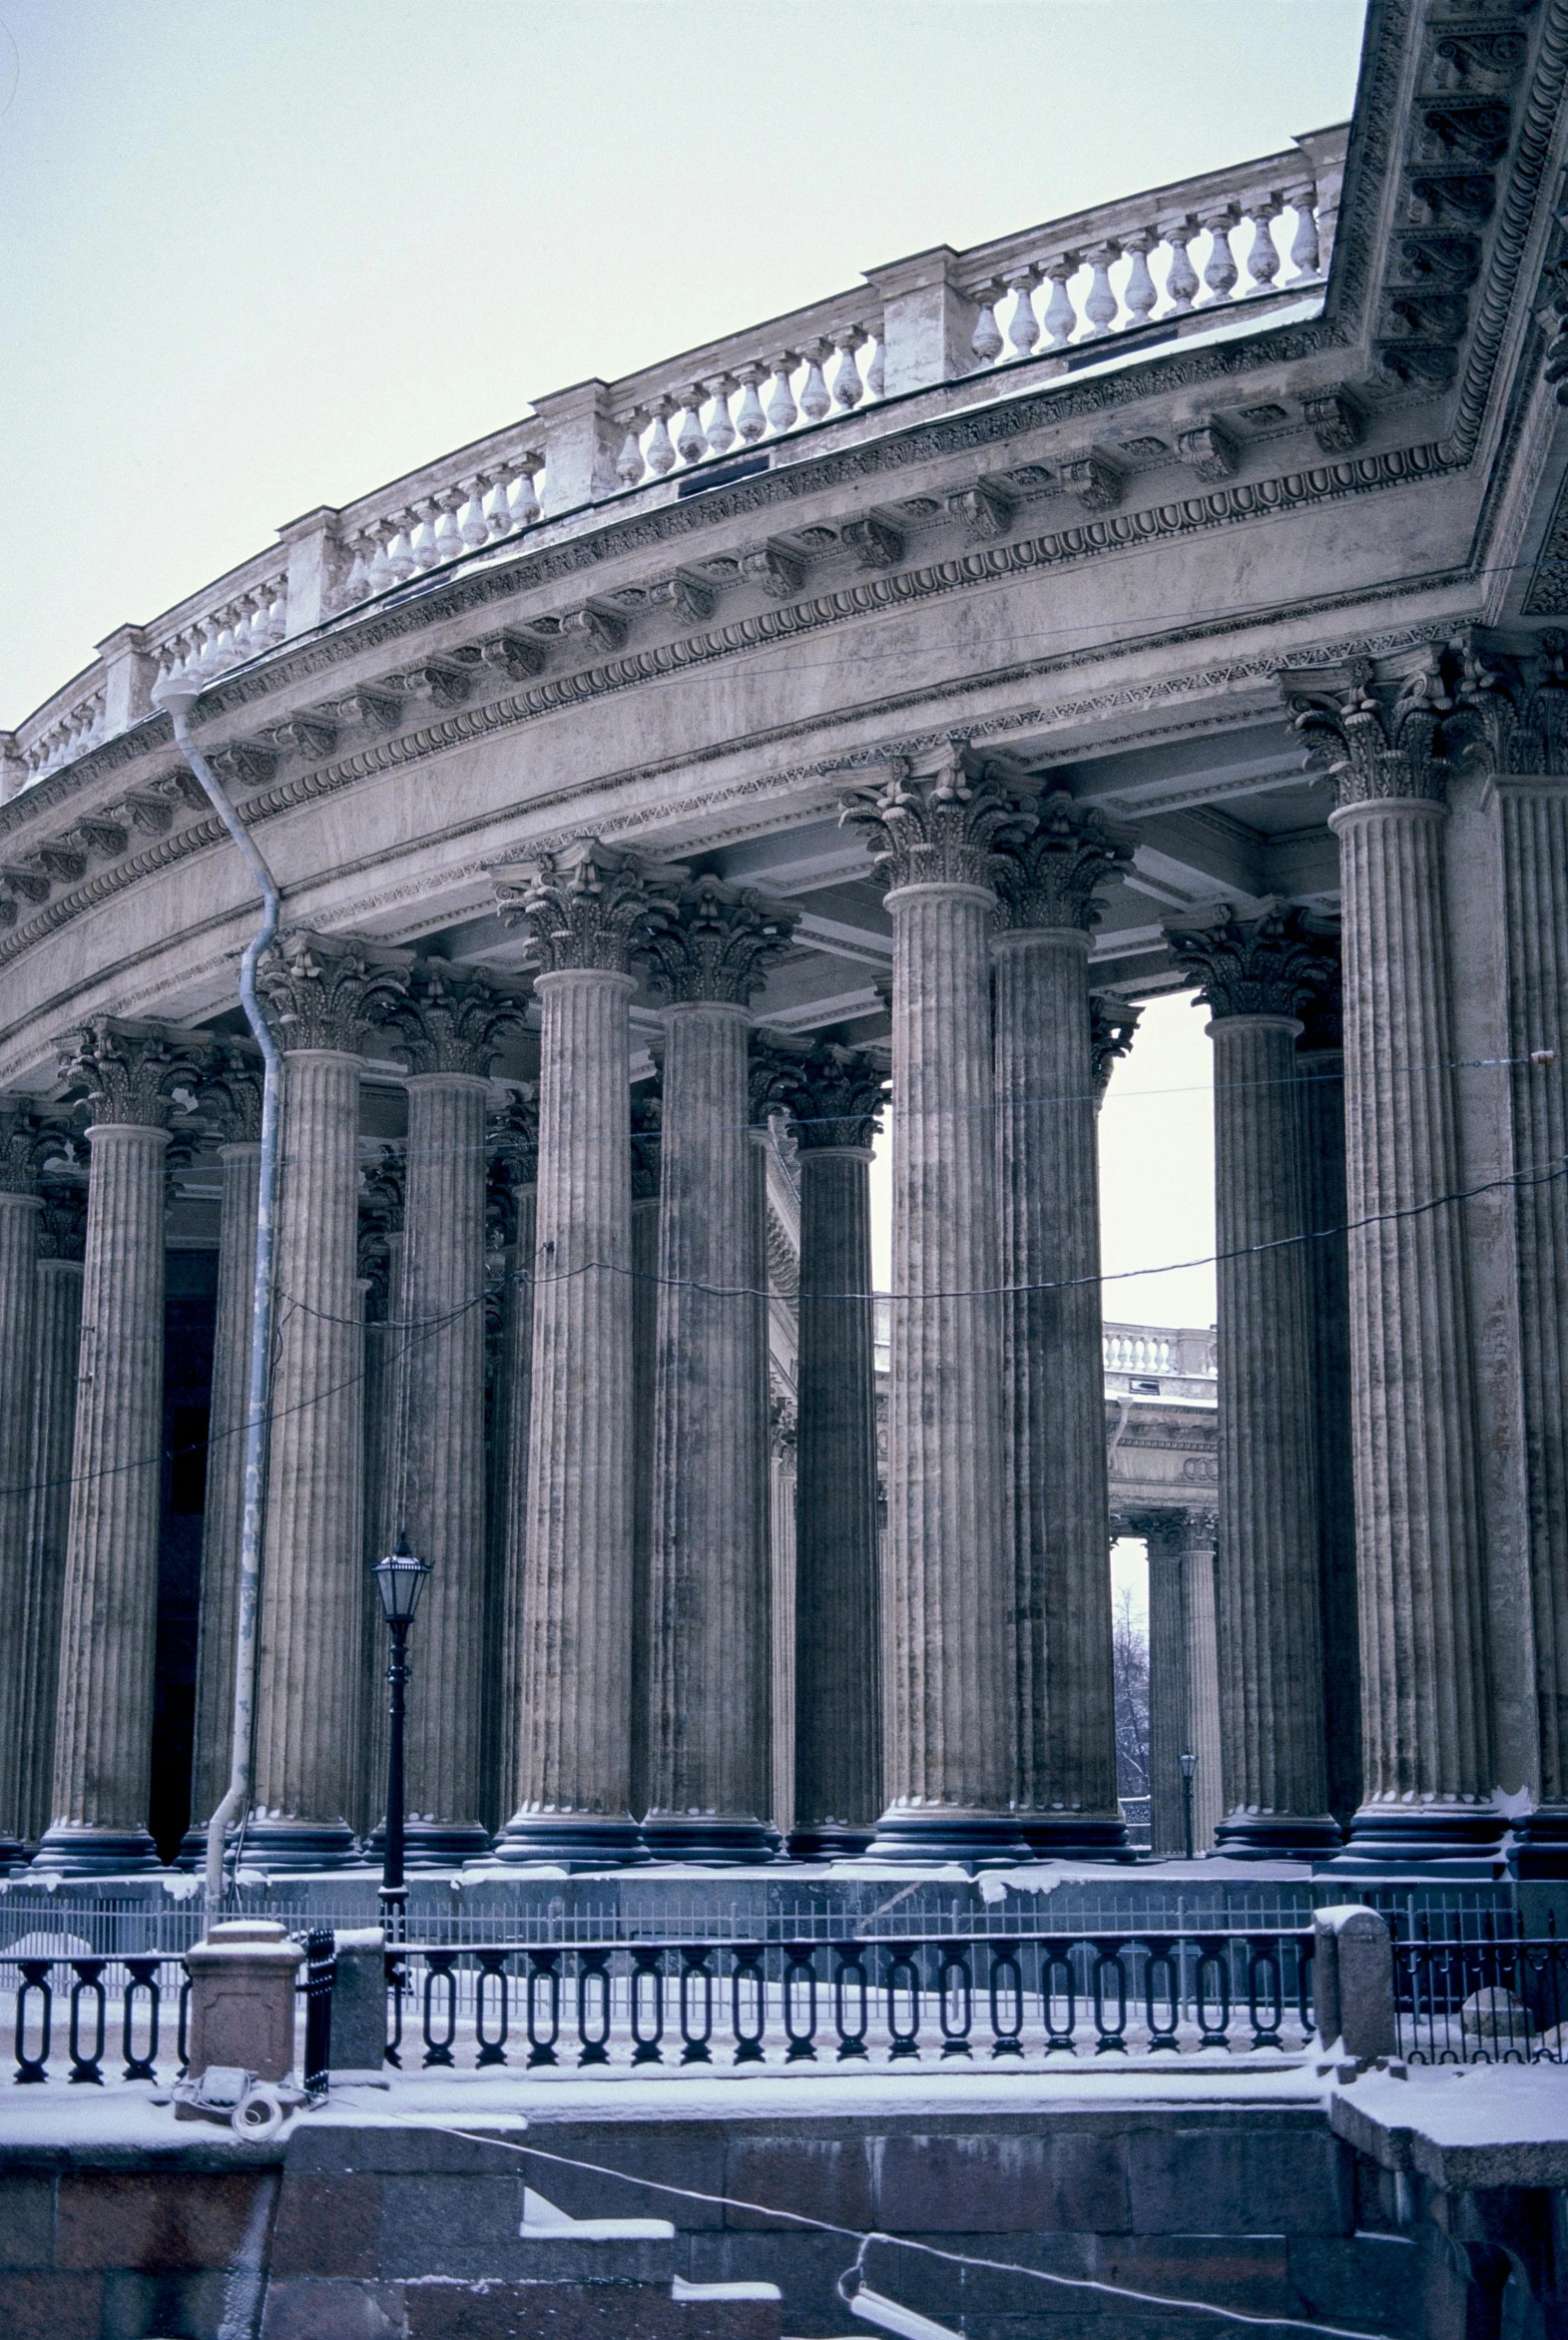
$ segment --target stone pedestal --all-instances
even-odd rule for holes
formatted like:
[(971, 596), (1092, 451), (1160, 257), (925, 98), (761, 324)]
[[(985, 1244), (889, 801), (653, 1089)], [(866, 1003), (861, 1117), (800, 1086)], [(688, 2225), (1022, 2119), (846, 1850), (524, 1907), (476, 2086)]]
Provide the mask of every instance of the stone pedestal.
[(990, 985), (992, 841), (1012, 811), (998, 790), (953, 763), (918, 779), (901, 770), (873, 799), (854, 799), (845, 811), (871, 831), (894, 930), (892, 1010), (893, 1218), (887, 1550), (883, 1584), (886, 1807), (871, 1848), (873, 1857), (914, 1861), (1012, 1861), (1027, 1856), (1012, 1810), (1016, 1751), (1014, 1538), (1004, 1476), (1004, 1408)]
[[(68, 1209), (66, 1227), (51, 1232), (57, 1215), (46, 1196), (44, 1218), (45, 1242), (58, 1241), (76, 1255), (40, 1259), (36, 1272), (34, 1370), (27, 1534), (28, 1562), (26, 1599), (20, 1634), (23, 1695), (19, 1734), (24, 1756), (23, 1833), (29, 1842), (40, 1838), (51, 1816), (61, 1626), (66, 1565), (83, 1279), (80, 1245), (86, 1216)], [(73, 1190), (68, 1202), (86, 1201)]]
[[(246, 2069), (261, 2081), (276, 2082), (291, 2077), (295, 2065), (296, 1975), (305, 1953), (280, 1924), (264, 1920), (237, 1920), (218, 1923), (185, 1955), (192, 1985), (189, 2019), (188, 2070), (197, 2079), (212, 2066)], [(193, 2108), (176, 2103), (176, 2118), (201, 2118)]]
[(1232, 1858), (1310, 1858), (1337, 1849), (1341, 1833), (1328, 1812), (1324, 1748), (1308, 1272), (1295, 1045), (1303, 1027), (1293, 1011), (1310, 987), (1318, 952), (1299, 912), (1271, 913), (1242, 922), (1227, 914), (1203, 927), (1170, 929), (1170, 939), (1214, 1013), (1218, 1286), (1220, 1529), (1218, 1555), (1223, 1765), (1227, 1811), (1218, 1831), (1218, 1848)]
[(73, 1083), (89, 1097), (91, 1165), (51, 1815), (35, 1866), (60, 1874), (114, 1873), (155, 1867), (159, 1861), (146, 1825), (151, 1765), (163, 1428), (164, 1249), (166, 1122), (170, 1089), (197, 1071), (196, 1060), (177, 1038), (154, 1027), (100, 1024), (81, 1036), (71, 1068)]
[(742, 1863), (770, 1859), (768, 1455), (761, 1373), (766, 1301), (760, 1278), (748, 1068), (749, 1002), (792, 925), (741, 890), (706, 878), (684, 885), (654, 940), (658, 982), (667, 1001), (663, 1084), (660, 1270), (652, 1535), (650, 1807), (642, 1833), (658, 1857)]

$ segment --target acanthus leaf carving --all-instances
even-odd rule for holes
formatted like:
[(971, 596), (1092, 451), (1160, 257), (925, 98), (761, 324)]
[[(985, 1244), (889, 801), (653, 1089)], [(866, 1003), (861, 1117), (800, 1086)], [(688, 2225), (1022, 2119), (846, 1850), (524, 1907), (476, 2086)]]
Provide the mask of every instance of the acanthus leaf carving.
[(527, 1014), (526, 995), (471, 969), (450, 966), (437, 958), (417, 959), (410, 970), (408, 988), (389, 1018), (397, 1033), (394, 1045), (406, 1058), (412, 1075), (458, 1074), (487, 1079), (493, 1059), (509, 1033), (522, 1029)]
[(175, 1089), (198, 1084), (207, 1060), (206, 1042), (161, 1024), (128, 1022), (106, 1017), (96, 1019), (78, 1032), (62, 1054), (60, 1070), (69, 1095), (84, 1097), (92, 1123), (167, 1129)]
[(1111, 993), (1090, 993), (1090, 1043), (1097, 1104), (1103, 1101), (1115, 1063), (1130, 1052), (1142, 1012), (1141, 1006)]
[(914, 883), (961, 883), (991, 887), (996, 877), (998, 837), (1017, 828), (1020, 818), (1012, 787), (995, 774), (971, 775), (963, 749), (955, 747), (934, 773), (915, 777), (902, 759), (894, 760), (889, 779), (879, 788), (854, 790), (843, 802), (839, 821), (866, 829), (873, 852), (873, 871), (889, 892)]
[(1257, 915), (1239, 919), (1231, 905), (1222, 904), (1202, 922), (1167, 924), (1165, 936), (1179, 962), (1197, 978), (1197, 990), (1218, 1020), (1240, 1017), (1297, 1018), (1301, 1005), (1324, 979), (1325, 947), (1302, 910), (1273, 903)]
[(361, 1054), (369, 1030), (388, 1021), (406, 992), (410, 962), (405, 956), (374, 955), (357, 941), (294, 929), (284, 933), (263, 955), (258, 971), (258, 985), (278, 1027), (283, 1051), (328, 1050)]
[(641, 968), (647, 959), (650, 922), (657, 898), (649, 879), (666, 886), (681, 881), (685, 871), (662, 868), (650, 872), (632, 856), (590, 838), (580, 839), (515, 871), (504, 866), (494, 872), (498, 911), (505, 923), (521, 926), (530, 940), (533, 965), (542, 973), (585, 968), (626, 974)]
[(1100, 922), (1099, 896), (1103, 887), (1133, 861), (1133, 842), (1088, 810), (1080, 809), (1067, 791), (1058, 789), (1040, 799), (998, 837), (995, 884), (1006, 924), (1014, 929), (1078, 928), (1088, 932)]
[(798, 912), (707, 874), (687, 879), (672, 896), (657, 902), (649, 926), (650, 987), (669, 1004), (749, 1004), (770, 969), (786, 951)]

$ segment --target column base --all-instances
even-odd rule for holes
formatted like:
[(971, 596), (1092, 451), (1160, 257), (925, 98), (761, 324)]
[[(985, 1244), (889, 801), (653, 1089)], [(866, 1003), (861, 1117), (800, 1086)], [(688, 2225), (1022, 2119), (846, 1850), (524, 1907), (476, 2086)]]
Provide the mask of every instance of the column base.
[(499, 1832), (484, 1864), (522, 1865), (547, 1864), (576, 1872), (647, 1864), (652, 1857), (629, 1814), (611, 1817), (519, 1810)]
[(1015, 1816), (947, 1809), (894, 1806), (882, 1815), (864, 1857), (872, 1861), (917, 1865), (1016, 1866), (1032, 1859)]
[(0, 1874), (10, 1874), (24, 1870), (28, 1867), (31, 1857), (25, 1844), (5, 1830), (0, 1832)]
[(709, 1814), (649, 1814), (642, 1823), (641, 1836), (651, 1858), (658, 1862), (737, 1866), (766, 1865), (778, 1858), (778, 1833), (753, 1817), (725, 1817)]
[(786, 1845), (786, 1858), (797, 1862), (820, 1863), (863, 1858), (873, 1834), (871, 1827), (858, 1828), (827, 1822), (814, 1827), (796, 1828), (789, 1833)]
[(1306, 1816), (1240, 1808), (1224, 1816), (1215, 1827), (1214, 1855), (1232, 1860), (1323, 1862), (1338, 1852), (1343, 1840), (1339, 1826), (1328, 1814)]
[(1513, 1824), (1512, 1845), (1509, 1852), (1509, 1869), (1515, 1877), (1523, 1881), (1568, 1879), (1568, 1806), (1542, 1806)]
[(88, 1877), (139, 1874), (164, 1869), (153, 1840), (145, 1827), (113, 1828), (56, 1823), (46, 1831), (30, 1867), (33, 1874)]
[(345, 1822), (314, 1823), (300, 1819), (252, 1815), (245, 1825), (241, 1854), (242, 1865), (279, 1873), (340, 1870), (364, 1865), (357, 1841)]
[(1353, 1817), (1344, 1849), (1323, 1865), (1326, 1873), (1374, 1877), (1440, 1864), (1443, 1875), (1494, 1878), (1501, 1865), (1501, 1841), (1506, 1823), (1491, 1805), (1453, 1800), (1418, 1803), (1374, 1802), (1363, 1805)]
[[(404, 1869), (406, 1873), (450, 1870), (488, 1857), (491, 1841), (489, 1833), (479, 1824), (448, 1824), (410, 1820), (405, 1823)], [(362, 1841), (360, 1857), (363, 1861), (379, 1867), (385, 1856), (385, 1824), (383, 1818)]]
[(1128, 1843), (1126, 1824), (1120, 1819), (1096, 1819), (1078, 1812), (1052, 1810), (1017, 1814), (1017, 1830), (1031, 1858), (1079, 1862), (1133, 1863), (1138, 1857)]

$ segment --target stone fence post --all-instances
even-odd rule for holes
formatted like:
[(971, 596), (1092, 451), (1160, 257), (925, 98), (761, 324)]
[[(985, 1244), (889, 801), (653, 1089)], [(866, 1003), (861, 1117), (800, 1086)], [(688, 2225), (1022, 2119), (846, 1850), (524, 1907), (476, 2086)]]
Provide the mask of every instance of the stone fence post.
[(1326, 2054), (1336, 2048), (1346, 2057), (1361, 2063), (1396, 2053), (1392, 1944), (1388, 1925), (1377, 1912), (1358, 1903), (1320, 1908), (1314, 1913), (1313, 1997), (1319, 2052)]

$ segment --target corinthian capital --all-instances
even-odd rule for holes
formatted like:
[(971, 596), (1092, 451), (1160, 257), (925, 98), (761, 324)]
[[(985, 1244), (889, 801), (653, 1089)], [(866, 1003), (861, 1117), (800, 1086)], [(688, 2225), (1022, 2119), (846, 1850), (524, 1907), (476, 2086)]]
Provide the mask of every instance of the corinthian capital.
[(462, 1074), (487, 1079), (493, 1059), (508, 1033), (523, 1028), (527, 1001), (523, 991), (501, 986), (482, 974), (431, 959), (417, 960), (410, 971), (408, 993), (396, 1004), (391, 1019), (398, 1033), (394, 1045), (407, 1059), (411, 1074)]
[(785, 951), (798, 914), (710, 875), (686, 880), (672, 899), (660, 904), (650, 927), (651, 986), (670, 1003), (720, 1003), (746, 1006), (762, 985), (769, 969)]
[(104, 1018), (81, 1030), (62, 1054), (61, 1071), (71, 1093), (85, 1099), (92, 1122), (167, 1128), (172, 1094), (177, 1087), (198, 1085), (206, 1062), (206, 1043), (197, 1044), (188, 1035), (154, 1024), (130, 1023)]
[(802, 1151), (871, 1147), (876, 1135), (889, 1086), (886, 1069), (878, 1054), (822, 1039), (813, 1045), (797, 1076), (792, 1107), (794, 1134)]
[(260, 1140), (264, 1069), (259, 1050), (252, 1044), (233, 1037), (216, 1041), (197, 1089), (198, 1107), (204, 1119), (221, 1143), (256, 1143)]
[(1380, 676), (1369, 659), (1355, 659), (1333, 667), (1283, 670), (1279, 677), (1296, 728), (1310, 743), (1309, 763), (1331, 781), (1339, 808), (1366, 803), (1408, 801), (1443, 802), (1448, 774), (1441, 750), (1443, 723), (1455, 710), (1442, 646), (1430, 646), (1413, 667)]
[(1104, 885), (1132, 861), (1133, 844), (1089, 811), (1080, 809), (1066, 791), (1054, 791), (997, 840), (995, 882), (1006, 925), (1015, 929), (1077, 928), (1088, 932), (1100, 922), (1101, 910), (1097, 897)]
[(992, 884), (996, 874), (996, 839), (1019, 821), (1012, 788), (998, 776), (971, 776), (961, 753), (955, 752), (936, 774), (915, 778), (901, 760), (880, 789), (854, 791), (841, 806), (840, 821), (864, 828), (874, 852), (876, 874), (889, 891), (913, 884), (944, 883)]
[(1097, 1104), (1103, 1100), (1115, 1062), (1130, 1052), (1142, 1010), (1140, 1006), (1128, 1002), (1111, 993), (1091, 993), (1090, 998), (1090, 1040)]
[(407, 991), (409, 959), (373, 953), (358, 942), (295, 929), (283, 935), (263, 956), (257, 980), (278, 1030), (284, 1052), (319, 1049), (361, 1054), (369, 1030), (385, 1021)]
[(544, 973), (582, 968), (625, 973), (641, 967), (646, 955), (648, 919), (656, 898), (650, 877), (662, 887), (686, 874), (670, 871), (647, 872), (634, 858), (586, 838), (556, 854), (546, 854), (513, 874), (496, 872), (496, 899), (503, 922), (522, 927), (530, 942), (532, 963)]
[(1479, 627), (1467, 629), (1452, 643), (1454, 711), (1444, 724), (1444, 745), (1450, 762), (1501, 777), (1522, 775), (1562, 777), (1568, 768), (1568, 634), (1548, 629), (1531, 641), (1509, 647)]
[(69, 1132), (70, 1116), (34, 1097), (20, 1094), (0, 1094), (0, 1192), (32, 1194), (36, 1191), (47, 1160), (61, 1152)]
[(486, 1119), (486, 1145), (499, 1174), (512, 1187), (525, 1187), (537, 1184), (539, 1136), (538, 1086), (533, 1082), (518, 1084), (508, 1096), (505, 1104)]
[(1206, 924), (1167, 926), (1166, 938), (1178, 960), (1196, 976), (1198, 991), (1218, 1020), (1239, 1017), (1295, 1018), (1301, 1005), (1322, 980), (1325, 954), (1322, 939), (1309, 928), (1303, 911), (1272, 906), (1256, 917), (1239, 920), (1230, 906), (1224, 904)]

